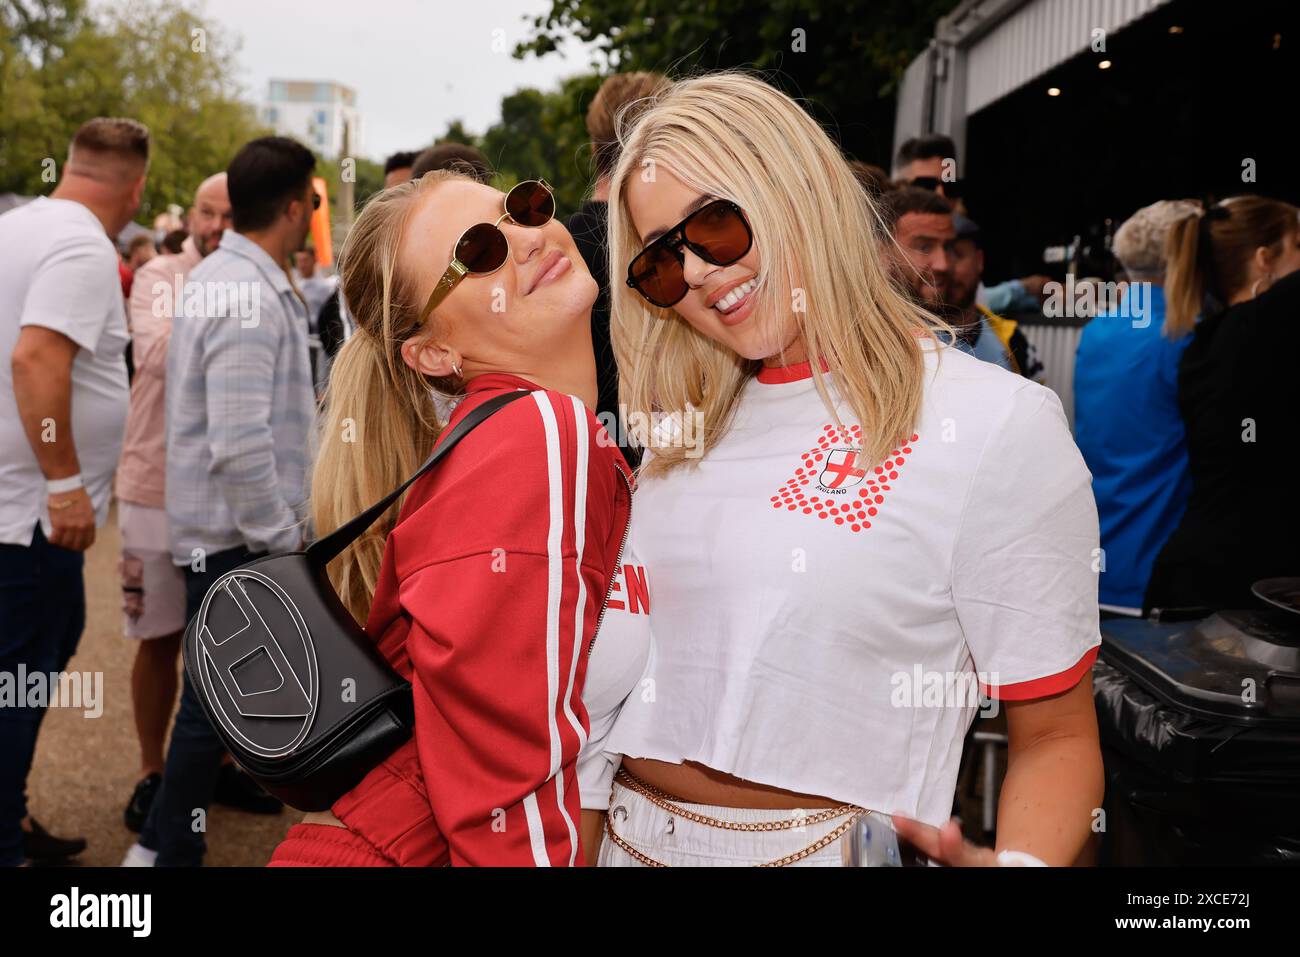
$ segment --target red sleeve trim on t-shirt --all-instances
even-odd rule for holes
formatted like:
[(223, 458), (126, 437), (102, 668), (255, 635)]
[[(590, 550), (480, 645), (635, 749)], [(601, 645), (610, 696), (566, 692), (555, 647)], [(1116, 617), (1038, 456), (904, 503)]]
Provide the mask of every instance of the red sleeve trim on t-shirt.
[(1059, 673), (1026, 681), (1004, 685), (987, 685), (981, 681), (981, 691), (990, 697), (1005, 701), (1031, 700), (1056, 694), (1073, 688), (1093, 665), (1100, 646), (1094, 646), (1085, 653), (1075, 665)]

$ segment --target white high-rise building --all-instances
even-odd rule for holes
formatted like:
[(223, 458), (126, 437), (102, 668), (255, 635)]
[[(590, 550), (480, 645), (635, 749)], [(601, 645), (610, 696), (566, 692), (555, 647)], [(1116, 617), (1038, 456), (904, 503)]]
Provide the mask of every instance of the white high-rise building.
[(334, 82), (273, 79), (268, 83), (268, 98), (262, 109), (262, 121), (273, 127), (278, 134), (292, 137), (329, 159), (338, 159), (344, 149), (344, 127), (348, 129), (348, 150), (351, 155), (360, 155), (363, 147), (362, 117), (356, 108), (356, 94), (352, 89)]

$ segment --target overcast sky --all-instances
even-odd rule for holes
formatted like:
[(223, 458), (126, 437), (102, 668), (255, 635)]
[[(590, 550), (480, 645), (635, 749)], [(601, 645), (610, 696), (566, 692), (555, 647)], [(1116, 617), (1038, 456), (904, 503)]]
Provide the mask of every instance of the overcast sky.
[[(454, 118), (462, 118), (470, 131), (480, 134), (498, 118), (501, 98), (520, 87), (554, 88), (561, 77), (586, 71), (592, 59), (580, 43), (543, 58), (514, 59), (508, 52), (527, 35), (525, 16), (549, 11), (550, 0), (221, 0), (207, 0), (207, 16), (243, 40), (238, 55), (245, 92), (255, 104), (264, 101), (270, 77), (336, 81), (355, 89), (364, 126), (363, 154), (380, 161), (391, 152), (427, 146)], [(493, 52), (493, 40), (502, 36), (504, 52)]]

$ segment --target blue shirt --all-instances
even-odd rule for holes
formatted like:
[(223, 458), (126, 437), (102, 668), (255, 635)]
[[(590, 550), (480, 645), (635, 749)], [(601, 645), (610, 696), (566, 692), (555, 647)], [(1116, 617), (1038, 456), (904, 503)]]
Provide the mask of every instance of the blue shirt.
[(1037, 311), (1041, 313), (1042, 305), (1038, 298), (1027, 291), (1020, 280), (1013, 279), (991, 287), (981, 286), (977, 294), (977, 301), (996, 314), (1005, 316), (1015, 312)]
[(987, 318), (980, 315), (980, 332), (973, 345), (959, 336), (952, 343), (957, 349), (984, 361), (992, 363), (1013, 372), (1007, 349), (1001, 340), (993, 330)]
[(1177, 403), (1177, 372), (1182, 355), (1192, 336), (1173, 342), (1163, 335), (1165, 301), (1162, 287), (1151, 285), (1149, 309), (1139, 317), (1130, 286), (1115, 313), (1097, 316), (1084, 327), (1077, 351), (1074, 382), (1076, 441), (1092, 474), (1104, 555), (1099, 591), (1101, 604), (1140, 609), (1155, 557), (1182, 517), (1191, 488), (1184, 426)]

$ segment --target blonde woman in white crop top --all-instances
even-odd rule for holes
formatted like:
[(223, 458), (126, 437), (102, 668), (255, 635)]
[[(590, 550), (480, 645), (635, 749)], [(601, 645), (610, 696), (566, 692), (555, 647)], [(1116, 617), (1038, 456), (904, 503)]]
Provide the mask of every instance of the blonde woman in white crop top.
[[(1085, 847), (1103, 780), (1089, 673), (1099, 645), (1095, 559), (1099, 533), (1089, 479), (1054, 392), (947, 347), (932, 318), (901, 296), (885, 270), (875, 214), (830, 138), (792, 100), (755, 78), (715, 73), (673, 84), (652, 100), (623, 138), (610, 196), (610, 238), (613, 291), (613, 335), (631, 427), (650, 447), (639, 478), (629, 544), (654, 581), (651, 653), (639, 690), (624, 702), (604, 749), (622, 756), (598, 861), (606, 865), (752, 864), (837, 865), (852, 822), (867, 813), (939, 864), (1071, 864)], [(949, 820), (962, 744), (982, 692), (997, 699), (1007, 718), (1010, 751), (994, 849), (970, 845)]]

